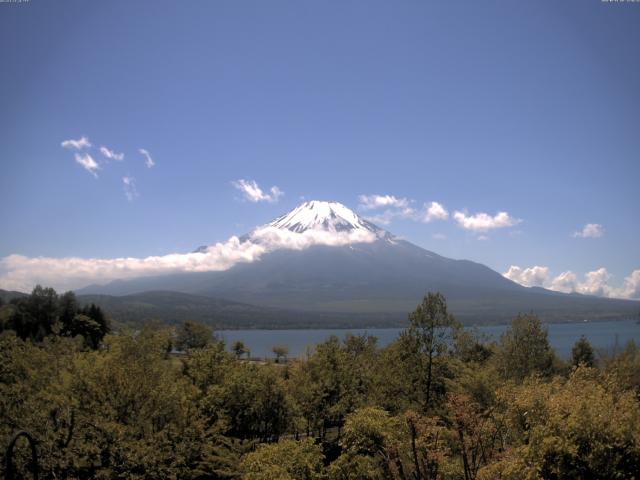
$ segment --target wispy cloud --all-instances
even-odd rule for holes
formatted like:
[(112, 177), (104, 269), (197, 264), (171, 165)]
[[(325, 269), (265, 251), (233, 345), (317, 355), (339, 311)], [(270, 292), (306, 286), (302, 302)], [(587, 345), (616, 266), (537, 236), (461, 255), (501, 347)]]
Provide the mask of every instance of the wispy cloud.
[(449, 217), (449, 213), (442, 204), (434, 201), (424, 204), (423, 209), (418, 209), (411, 206), (414, 201), (403, 197), (397, 197), (393, 195), (382, 195), (375, 194), (371, 195), (360, 195), (358, 208), (363, 211), (383, 210), (381, 212), (368, 216), (367, 219), (373, 222), (386, 225), (390, 223), (395, 219), (406, 219), (420, 222), (429, 223), (435, 220), (445, 220)]
[(512, 266), (503, 275), (513, 281), (525, 286), (539, 286), (565, 293), (577, 293), (589, 295), (614, 298), (635, 299), (640, 299), (640, 269), (633, 270), (630, 275), (625, 278), (621, 287), (615, 287), (610, 284), (613, 277), (605, 267), (585, 273), (582, 279), (570, 270), (562, 272), (555, 277), (551, 276), (549, 267), (543, 266), (536, 266), (522, 269), (518, 266)]
[(413, 208), (409, 207), (405, 207), (406, 208), (387, 209), (377, 214), (367, 216), (366, 219), (374, 223), (386, 225), (390, 224), (393, 220), (397, 218), (408, 219), (416, 220), (416, 212)]
[(97, 171), (100, 170), (99, 164), (94, 160), (90, 154), (86, 153), (82, 154), (77, 152), (74, 156), (75, 157), (75, 161), (96, 178), (98, 177)]
[(148, 151), (146, 149), (140, 148), (139, 153), (145, 157), (145, 164), (147, 168), (151, 168), (155, 166), (155, 162)]
[(242, 193), (245, 199), (253, 203), (262, 202), (276, 203), (280, 197), (284, 195), (284, 192), (280, 190), (277, 186), (273, 186), (270, 188), (268, 193), (262, 190), (259, 186), (256, 181), (250, 180), (240, 179), (236, 181), (232, 181), (231, 184)]
[(135, 178), (128, 176), (124, 176), (122, 179), (125, 195), (128, 201), (132, 201), (139, 196), (136, 185)]
[(372, 195), (361, 195), (358, 197), (360, 202), (359, 207), (362, 210), (369, 210), (392, 207), (404, 209), (409, 206), (409, 200), (405, 198), (399, 198), (392, 195), (382, 195), (374, 194)]
[(477, 232), (486, 232), (495, 229), (509, 227), (519, 224), (522, 221), (511, 216), (506, 212), (499, 212), (493, 216), (482, 212), (471, 215), (461, 211), (455, 211), (453, 217), (460, 227), (466, 230)]
[(89, 148), (93, 146), (92, 145), (88, 138), (84, 136), (77, 140), (72, 139), (61, 141), (61, 147), (76, 150), (81, 150), (85, 148)]
[(604, 236), (604, 228), (601, 224), (589, 223), (584, 226), (581, 231), (574, 232), (573, 237), (584, 238), (598, 238)]
[(106, 158), (110, 160), (121, 161), (124, 159), (124, 153), (117, 153), (114, 151), (104, 146), (101, 146), (100, 149), (101, 154)]

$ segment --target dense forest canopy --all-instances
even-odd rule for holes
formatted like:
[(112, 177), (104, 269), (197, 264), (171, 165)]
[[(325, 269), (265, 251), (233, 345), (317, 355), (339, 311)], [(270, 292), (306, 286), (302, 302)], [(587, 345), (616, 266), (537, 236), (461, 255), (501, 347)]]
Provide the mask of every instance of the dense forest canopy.
[[(437, 479), (632, 478), (640, 469), (640, 349), (633, 343), (614, 353), (597, 355), (584, 337), (577, 340), (568, 363), (559, 359), (549, 345), (546, 329), (534, 314), (519, 315), (499, 341), (489, 343), (461, 326), (448, 311), (444, 297), (429, 293), (409, 316), (409, 325), (395, 342), (381, 349), (372, 335), (331, 337), (300, 358), (288, 358), (285, 344), (273, 348), (277, 361), (254, 362), (247, 359), (247, 346), (237, 341), (231, 352), (204, 326), (191, 321), (171, 329), (154, 322), (135, 332), (109, 333), (109, 322), (99, 307), (78, 307), (73, 294), (58, 295), (51, 289), (37, 287), (30, 296), (0, 305), (0, 440), (5, 446), (15, 431), (26, 430), (36, 439), (41, 478), (50, 479), (348, 479)], [(20, 441), (14, 458), (19, 477), (28, 466), (26, 445)], [(187, 353), (175, 355), (177, 346)]]

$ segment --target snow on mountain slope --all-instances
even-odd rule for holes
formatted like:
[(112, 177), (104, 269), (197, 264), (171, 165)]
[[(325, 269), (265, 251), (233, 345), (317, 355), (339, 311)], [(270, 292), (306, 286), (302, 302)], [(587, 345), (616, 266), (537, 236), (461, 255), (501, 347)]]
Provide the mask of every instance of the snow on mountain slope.
[(263, 246), (270, 250), (286, 249), (301, 250), (315, 245), (336, 246), (343, 246), (361, 243), (370, 243), (383, 239), (390, 240), (392, 235), (369, 222), (338, 202), (308, 201), (300, 205), (290, 212), (265, 225), (258, 227), (247, 236), (248, 240)]
[(314, 200), (303, 203), (288, 213), (269, 223), (268, 226), (289, 230), (298, 233), (302, 233), (309, 230), (324, 230), (334, 232), (338, 232), (358, 230), (368, 231), (378, 235), (386, 233), (381, 229), (367, 221), (342, 204), (337, 202), (318, 201)]
[[(361, 217), (341, 203), (314, 200), (305, 202), (286, 214), (269, 223), (259, 226), (249, 233), (240, 238), (241, 243), (250, 242), (260, 246), (269, 251), (284, 249), (301, 250), (315, 245), (334, 246), (343, 246), (361, 243), (371, 243), (381, 239), (393, 243), (393, 235)], [(195, 252), (205, 253), (210, 250), (211, 246), (201, 246)]]

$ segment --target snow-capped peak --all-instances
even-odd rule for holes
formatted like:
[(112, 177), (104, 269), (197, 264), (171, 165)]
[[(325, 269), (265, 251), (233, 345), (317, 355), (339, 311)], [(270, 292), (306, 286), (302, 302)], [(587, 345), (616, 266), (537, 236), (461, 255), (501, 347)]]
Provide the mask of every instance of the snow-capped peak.
[(361, 217), (341, 203), (314, 200), (305, 202), (286, 214), (269, 223), (268, 226), (287, 230), (298, 233), (302, 233), (308, 230), (316, 230), (334, 232), (348, 232), (362, 230), (374, 233), (378, 236), (384, 235), (384, 231)]
[[(355, 213), (341, 203), (314, 200), (305, 202), (286, 214), (267, 224), (259, 226), (247, 234), (238, 239), (242, 243), (249, 242), (260, 246), (268, 251), (284, 248), (300, 250), (314, 245), (341, 246), (363, 243), (370, 243), (379, 240), (395, 243), (395, 237), (387, 231), (380, 228)], [(194, 252), (202, 253), (210, 250), (211, 246), (201, 246)]]

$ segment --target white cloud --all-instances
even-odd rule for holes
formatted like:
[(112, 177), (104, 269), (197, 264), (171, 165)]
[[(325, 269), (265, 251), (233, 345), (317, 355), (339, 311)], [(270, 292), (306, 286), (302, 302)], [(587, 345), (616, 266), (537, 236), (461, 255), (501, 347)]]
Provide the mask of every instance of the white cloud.
[(139, 196), (136, 185), (135, 178), (129, 176), (125, 176), (122, 178), (125, 195), (128, 201), (132, 201)]
[(621, 289), (616, 291), (617, 295), (623, 298), (636, 299), (640, 299), (640, 269), (636, 269), (628, 276), (624, 279), (624, 283)]
[(124, 159), (124, 153), (117, 153), (114, 151), (104, 146), (101, 146), (100, 149), (101, 154), (106, 158), (110, 160), (121, 161)]
[(151, 168), (155, 166), (155, 163), (149, 152), (146, 149), (140, 148), (139, 153), (145, 157), (145, 164), (147, 168)]
[(611, 276), (606, 268), (602, 267), (594, 271), (587, 272), (584, 277), (584, 281), (577, 285), (577, 291), (582, 294), (598, 296), (609, 296), (614, 293), (608, 283), (611, 278)]
[(241, 179), (236, 181), (232, 181), (231, 184), (237, 189), (242, 192), (245, 198), (251, 202), (256, 203), (265, 201), (270, 203), (274, 203), (278, 201), (280, 197), (285, 194), (276, 186), (272, 186), (269, 191), (269, 193), (263, 191), (255, 181)]
[(16, 255), (0, 258), (0, 288), (24, 291), (28, 291), (37, 284), (49, 285), (61, 290), (79, 288), (92, 283), (181, 272), (198, 272), (226, 270), (239, 263), (257, 261), (266, 253), (281, 249), (301, 250), (316, 245), (340, 246), (356, 243), (366, 243), (375, 241), (377, 237), (373, 232), (359, 229), (346, 232), (334, 232), (323, 230), (307, 230), (301, 233), (267, 226), (262, 226), (253, 231), (247, 240), (243, 241), (235, 236), (223, 243), (218, 243), (209, 247), (204, 251), (182, 254), (172, 254), (161, 256), (152, 256), (144, 258), (86, 259), (74, 257), (65, 258), (29, 257)]
[(372, 215), (366, 218), (375, 223), (387, 225), (397, 218), (406, 219), (427, 223), (437, 220), (445, 220), (449, 218), (449, 213), (442, 204), (434, 201), (424, 204), (424, 211), (415, 209), (410, 206), (413, 201), (403, 197), (396, 197), (392, 195), (359, 195), (359, 209), (363, 211), (385, 209), (376, 215)]
[(442, 204), (434, 201), (424, 205), (426, 210), (423, 221), (428, 223), (434, 220), (446, 220), (449, 216), (449, 212), (444, 208)]
[(571, 271), (566, 271), (561, 273), (553, 279), (548, 287), (552, 290), (567, 293), (571, 293), (577, 291), (578, 280), (576, 275)]
[(625, 278), (623, 285), (619, 288), (611, 286), (612, 274), (604, 267), (585, 273), (581, 281), (573, 271), (565, 271), (552, 278), (548, 267), (538, 266), (523, 269), (517, 266), (511, 266), (507, 272), (502, 274), (507, 278), (525, 286), (542, 286), (551, 290), (567, 293), (575, 293), (612, 298), (635, 299), (640, 299), (640, 269), (633, 270), (630, 275)]
[(528, 287), (537, 286), (542, 286), (547, 282), (549, 274), (549, 268), (542, 266), (536, 266), (523, 269), (518, 266), (512, 265), (507, 272), (502, 275), (515, 282)]
[(583, 281), (579, 280), (576, 274), (571, 271), (567, 271), (563, 272), (551, 280), (549, 287), (550, 289), (566, 293), (572, 293), (574, 292), (589, 295), (607, 297), (617, 297), (618, 292), (609, 285), (610, 275), (606, 268), (602, 267), (596, 270), (588, 272), (584, 275)]
[(392, 195), (380, 195), (374, 194), (372, 195), (360, 195), (359, 198), (360, 203), (359, 208), (362, 210), (369, 210), (392, 207), (403, 209), (409, 207), (409, 200), (405, 198), (398, 198)]
[(97, 172), (100, 168), (99, 164), (94, 160), (90, 154), (86, 153), (85, 154), (75, 153), (75, 161), (95, 177), (98, 178)]
[(459, 226), (464, 229), (476, 232), (485, 232), (494, 229), (513, 226), (520, 223), (522, 221), (511, 216), (506, 212), (498, 212), (496, 215), (492, 216), (486, 213), (478, 213), (473, 215), (469, 215), (460, 211), (455, 211), (453, 216)]
[(604, 229), (602, 225), (589, 223), (585, 225), (581, 231), (574, 232), (573, 236), (581, 238), (597, 238), (602, 237), (604, 233)]
[(117, 279), (128, 279), (144, 276), (183, 272), (215, 271), (228, 269), (236, 263), (253, 261), (266, 251), (264, 247), (249, 241), (242, 242), (235, 236), (224, 243), (219, 243), (208, 248), (206, 252), (152, 256), (144, 258), (86, 259), (74, 257), (64, 258), (53, 258), (41, 257), (31, 258), (19, 255), (13, 255), (0, 259), (0, 272), (5, 271), (0, 277), (0, 285), (4, 288), (16, 289), (22, 291), (28, 291), (36, 284), (50, 285), (59, 289), (73, 289), (97, 282), (106, 282)]
[(315, 245), (340, 246), (348, 245), (356, 243), (369, 243), (374, 242), (377, 238), (376, 234), (370, 231), (362, 229), (355, 229), (347, 231), (341, 231), (319, 230), (310, 229), (299, 233), (286, 229), (282, 229), (275, 227), (266, 226), (257, 228), (249, 237), (254, 241), (266, 247), (268, 251), (280, 249), (285, 249), (302, 250)]
[(77, 140), (71, 139), (62, 141), (61, 144), (62, 147), (77, 150), (81, 150), (84, 148), (90, 148), (92, 145), (87, 137), (83, 136)]

